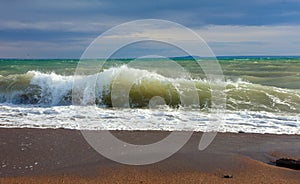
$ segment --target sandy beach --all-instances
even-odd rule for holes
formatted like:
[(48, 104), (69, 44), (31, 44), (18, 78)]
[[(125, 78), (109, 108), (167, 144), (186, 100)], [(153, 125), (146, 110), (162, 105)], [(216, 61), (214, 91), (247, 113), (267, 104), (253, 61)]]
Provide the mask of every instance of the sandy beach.
[[(205, 151), (199, 151), (197, 148), (202, 133), (194, 133), (192, 137), (186, 145), (178, 152), (166, 160), (154, 164), (143, 166), (135, 166), (123, 165), (109, 160), (99, 154), (90, 147), (84, 139), (79, 131), (75, 130), (55, 129), (0, 129), (0, 148), (1, 152), (0, 157), (1, 164), (0, 169), (0, 183), (299, 183), (300, 179), (300, 171), (276, 166), (273, 162), (279, 158), (293, 158), (297, 159), (300, 155), (300, 136), (292, 135), (283, 135), (232, 133), (219, 133), (211, 145)], [(168, 135), (169, 132), (155, 131), (112, 131), (119, 138), (128, 142), (142, 144), (154, 142)]]

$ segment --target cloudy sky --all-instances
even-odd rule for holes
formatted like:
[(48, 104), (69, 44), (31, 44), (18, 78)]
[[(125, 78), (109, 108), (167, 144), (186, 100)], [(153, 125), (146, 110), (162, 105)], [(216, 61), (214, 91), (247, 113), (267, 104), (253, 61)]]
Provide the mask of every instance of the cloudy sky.
[(300, 55), (300, 0), (253, 0), (249, 1), (237, 0), (172, 0), (152, 1), (134, 0), (130, 1), (116, 0), (1, 0), (0, 13), (0, 58), (79, 58), (91, 41), (109, 28), (125, 22), (140, 19), (163, 19), (173, 21), (183, 25), (193, 30), (206, 40), (216, 55)]

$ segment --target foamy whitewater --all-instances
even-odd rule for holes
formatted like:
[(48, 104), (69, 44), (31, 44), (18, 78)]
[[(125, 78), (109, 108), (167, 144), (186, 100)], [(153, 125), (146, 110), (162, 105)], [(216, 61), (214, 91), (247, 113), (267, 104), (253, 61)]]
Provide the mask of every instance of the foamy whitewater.
[[(85, 130), (141, 130), (192, 131), (206, 131), (209, 123), (211, 123), (211, 114), (197, 111), (183, 111), (166, 108), (167, 109), (124, 109), (120, 110), (90, 107), (66, 106), (42, 107), (3, 105), (0, 108), (0, 127), (11, 128), (61, 128)], [(263, 112), (239, 111), (241, 112), (227, 111), (224, 115), (224, 122), (215, 130), (221, 132), (234, 132), (257, 133), (292, 134), (300, 134), (300, 126), (296, 114), (278, 114)]]
[[(169, 78), (155, 72), (131, 68), (124, 65), (105, 69), (97, 74), (92, 75), (76, 76), (47, 71), (45, 72), (32, 70), (21, 73), (10, 73), (6, 75), (0, 75), (0, 127), (7, 128), (62, 128), (84, 130), (154, 130), (179, 131), (206, 131), (213, 122), (215, 114), (210, 111), (211, 99), (211, 89), (209, 83), (203, 79), (192, 79), (187, 77)], [(300, 91), (293, 88), (295, 79), (288, 76), (276, 79), (280, 81), (274, 85), (263, 85), (270, 80), (268, 72), (267, 77), (241, 76), (240, 74), (236, 80), (227, 79), (225, 84), (226, 108), (222, 114), (217, 114), (224, 120), (215, 126), (214, 131), (227, 132), (262, 133), (287, 134), (300, 134), (300, 124), (298, 120), (298, 116), (300, 109)], [(111, 87), (116, 78), (120, 73), (137, 78), (144, 75), (132, 85), (129, 96), (130, 107), (115, 107), (112, 102), (111, 95)], [(194, 87), (199, 97), (198, 106), (185, 107), (181, 105), (180, 95), (184, 94), (177, 86), (184, 85), (187, 89)], [(72, 91), (73, 87), (84, 93), (79, 102), (80, 106), (72, 104), (78, 98)], [(161, 96), (165, 104), (151, 104), (154, 96)], [(125, 86), (131, 83), (123, 76), (121, 84)], [(290, 81), (279, 83), (288, 77)], [(292, 87), (283, 87), (288, 84)], [(253, 75), (258, 73), (253, 71)], [(76, 86), (73, 85), (76, 80)]]

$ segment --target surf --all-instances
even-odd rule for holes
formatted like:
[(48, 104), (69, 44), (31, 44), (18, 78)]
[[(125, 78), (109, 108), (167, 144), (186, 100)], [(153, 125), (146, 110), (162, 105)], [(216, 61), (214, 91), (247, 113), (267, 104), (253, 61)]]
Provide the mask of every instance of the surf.
[[(176, 86), (183, 83), (187, 86), (195, 86), (199, 99), (199, 106), (196, 108), (205, 109), (211, 108), (211, 85), (218, 85), (218, 83), (213, 81), (207, 81), (204, 79), (180, 78), (169, 78), (151, 71), (132, 68), (122, 65), (123, 66), (112, 67), (96, 74), (79, 76), (63, 75), (52, 72), (29, 71), (24, 74), (17, 74), (5, 76), (0, 76), (0, 103), (25, 104), (51, 106), (72, 105), (72, 91), (75, 78), (78, 82), (76, 87), (80, 88), (85, 94), (82, 104), (95, 104), (102, 107), (112, 107), (111, 94), (112, 86), (116, 81), (117, 76), (121, 73), (125, 75), (146, 76), (134, 82), (130, 89), (129, 98), (131, 108), (147, 108), (152, 97), (158, 96), (163, 98), (168, 106), (174, 108), (178, 108), (182, 104), (180, 98), (181, 93)], [(300, 96), (299, 90), (282, 88), (257, 84), (238, 79), (237, 81), (227, 80), (225, 90), (227, 103), (226, 108), (230, 110), (244, 110), (274, 112), (299, 112)], [(130, 82), (123, 78), (122, 85), (130, 85)]]

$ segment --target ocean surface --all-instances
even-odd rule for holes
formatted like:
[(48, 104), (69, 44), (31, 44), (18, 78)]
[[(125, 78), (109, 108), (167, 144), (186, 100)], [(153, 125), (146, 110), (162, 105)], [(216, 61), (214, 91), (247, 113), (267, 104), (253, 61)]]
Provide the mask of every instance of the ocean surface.
[[(164, 130), (205, 131), (211, 120), (211, 85), (218, 85), (218, 81), (207, 81), (204, 73), (196, 62), (189, 58), (174, 58), (175, 62), (189, 73), (189, 77), (172, 77), (172, 72), (166, 65), (163, 73), (150, 70), (131, 67), (126, 65), (132, 60), (128, 59), (117, 59), (108, 61), (99, 69), (99, 73), (88, 75), (73, 76), (79, 61), (68, 59), (46, 59), (40, 60), (18, 59), (0, 59), (0, 127), (11, 128), (19, 127), (44, 128), (91, 129), (104, 130)], [(226, 109), (224, 109), (224, 120), (215, 131), (224, 132), (266, 133), (285, 134), (300, 134), (299, 114), (300, 110), (300, 57), (219, 57), (218, 60), (222, 68), (225, 80)], [(145, 76), (133, 84), (128, 95), (129, 106), (115, 108), (112, 99), (112, 85), (121, 73), (123, 77), (120, 86), (126, 86), (130, 85), (126, 78), (132, 76)], [(199, 103), (195, 106), (186, 108), (181, 105), (180, 91), (178, 91), (177, 84), (193, 85), (197, 92)], [(77, 84), (87, 94), (92, 94), (93, 98), (88, 99), (84, 105), (72, 105), (77, 94), (72, 93), (75, 78), (81, 82)], [(164, 62), (163, 59), (147, 59), (151, 65)], [(91, 84), (91, 80), (96, 77), (96, 82)]]

